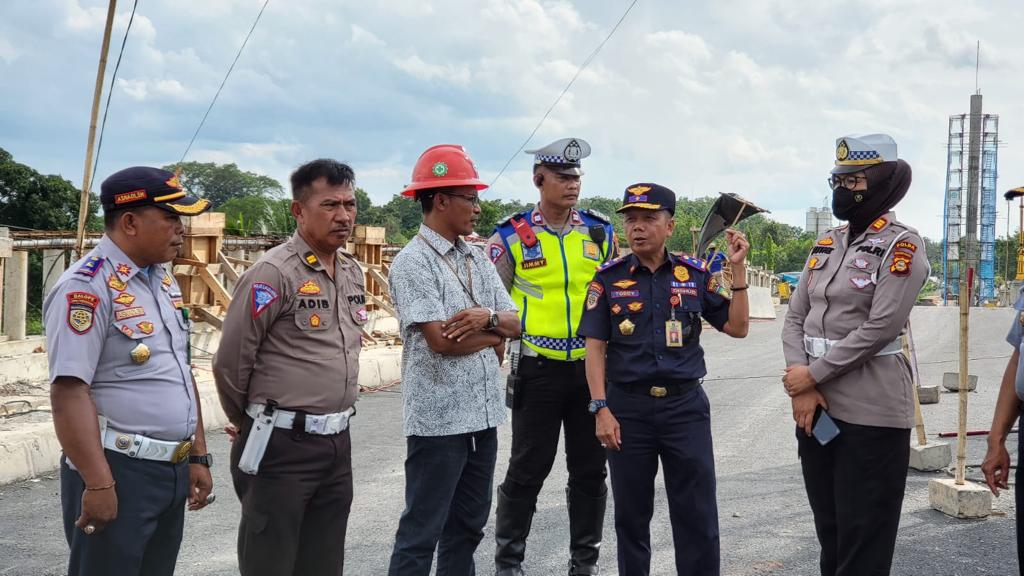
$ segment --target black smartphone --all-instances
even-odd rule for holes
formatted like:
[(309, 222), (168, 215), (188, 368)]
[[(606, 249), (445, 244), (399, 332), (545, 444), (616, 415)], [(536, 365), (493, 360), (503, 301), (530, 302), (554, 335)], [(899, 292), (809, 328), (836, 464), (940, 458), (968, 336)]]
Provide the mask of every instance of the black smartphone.
[(818, 406), (814, 419), (812, 430), (812, 434), (822, 447), (827, 444), (839, 435), (840, 431), (834, 420), (829, 415), (821, 406)]
[(507, 377), (506, 384), (506, 396), (505, 400), (506, 406), (510, 409), (515, 410), (520, 408), (522, 404), (522, 381), (519, 375), (511, 372)]

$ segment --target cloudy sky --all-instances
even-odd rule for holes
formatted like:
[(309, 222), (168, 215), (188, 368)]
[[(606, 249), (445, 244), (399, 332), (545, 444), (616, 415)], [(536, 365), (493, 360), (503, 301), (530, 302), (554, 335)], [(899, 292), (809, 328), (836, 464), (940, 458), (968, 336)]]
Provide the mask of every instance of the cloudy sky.
[[(1024, 63), (1018, 54), (1024, 4), (1016, 0), (966, 1), (903, 0), (852, 3), (790, 0), (641, 0), (531, 141), (534, 146), (565, 136), (581, 136), (594, 146), (585, 164), (584, 194), (618, 196), (631, 181), (657, 181), (688, 197), (735, 191), (770, 209), (778, 220), (802, 226), (806, 207), (823, 203), (837, 135), (859, 132), (889, 132), (915, 170), (914, 186), (897, 214), (927, 235), (940, 238), (948, 115), (967, 112), (975, 84), (975, 41), (982, 40), (980, 84), (987, 112), (1001, 115), (1000, 191), (1024, 184)], [(347, 160), (375, 202), (384, 202), (403, 187), (421, 150), (436, 143), (461, 143), (469, 149), (486, 181), (492, 181), (579, 67), (624, 12), (630, 0), (539, 1), (535, 0), (272, 0), (187, 160), (235, 163), (286, 182), (292, 168), (321, 155)], [(140, 0), (115, 89), (96, 182), (125, 165), (171, 163), (179, 159), (263, 0)], [(0, 146), (36, 169), (80, 182), (106, 0), (2, 0), (0, 12)], [(537, 195), (529, 180), (530, 157), (521, 153), (486, 195), (530, 200)], [(133, 2), (120, 0), (109, 75)], [(1000, 199), (998, 234), (1006, 234), (1005, 202)]]

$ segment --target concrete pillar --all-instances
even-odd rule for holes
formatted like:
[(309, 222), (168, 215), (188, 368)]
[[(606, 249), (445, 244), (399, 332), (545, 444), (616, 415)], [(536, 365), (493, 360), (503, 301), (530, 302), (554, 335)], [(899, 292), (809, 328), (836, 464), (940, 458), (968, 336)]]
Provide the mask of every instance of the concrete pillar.
[[(0, 227), (0, 279), (4, 279), (4, 272), (7, 259), (11, 257), (13, 250), (13, 242), (9, 236), (9, 228), (5, 227)], [(0, 328), (2, 328), (3, 310), (3, 303), (4, 287), (2, 282), (0, 282)]]
[(55, 249), (43, 249), (42, 274), (43, 280), (42, 291), (43, 301), (67, 267), (65, 254), (65, 250)]
[(4, 272), (4, 284), (5, 288), (3, 298), (4, 308), (3, 329), (9, 340), (23, 340), (26, 335), (26, 317), (28, 273), (28, 251), (15, 250), (7, 260)]

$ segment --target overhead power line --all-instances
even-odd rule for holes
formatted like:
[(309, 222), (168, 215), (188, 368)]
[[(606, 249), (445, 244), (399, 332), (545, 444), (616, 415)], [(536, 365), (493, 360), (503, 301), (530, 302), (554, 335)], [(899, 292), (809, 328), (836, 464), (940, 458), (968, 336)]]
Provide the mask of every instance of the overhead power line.
[(633, 0), (613, 27), (605, 38), (596, 47), (580, 66), (569, 82), (546, 111), (543, 116), (528, 136), (508, 160), (492, 181), (490, 186), (493, 186), (512, 162), (525, 147), (534, 136), (564, 95), (569, 91), (579, 76), (597, 56), (603, 47), (615, 33), (636, 4), (640, 0)]
[(180, 164), (184, 161), (209, 115), (233, 70), (260, 20), (270, 0), (265, 1), (239, 49), (234, 59), (224, 77), (212, 100), (195, 131), (178, 164)]
[(91, 190), (95, 177), (100, 155), (101, 153), (106, 122), (110, 107), (114, 86), (125, 49), (126, 44), (134, 19), (138, 5), (139, 0), (135, 0), (122, 42), (114, 69), (111, 78), (109, 86), (98, 138), (93, 167), (88, 188)]

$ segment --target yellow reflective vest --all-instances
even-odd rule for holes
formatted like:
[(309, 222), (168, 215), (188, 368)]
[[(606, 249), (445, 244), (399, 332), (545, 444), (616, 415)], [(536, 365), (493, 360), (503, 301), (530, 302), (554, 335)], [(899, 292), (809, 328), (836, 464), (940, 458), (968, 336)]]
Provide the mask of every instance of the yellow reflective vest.
[(511, 277), (510, 295), (519, 308), (524, 344), (544, 357), (560, 360), (576, 360), (585, 356), (585, 339), (577, 337), (576, 332), (585, 302), (587, 288), (598, 266), (617, 255), (613, 227), (607, 217), (594, 210), (573, 210), (570, 216), (570, 226), (562, 237), (554, 233), (547, 225), (538, 207), (512, 216), (499, 223), (489, 241), (488, 253), (504, 279)]

